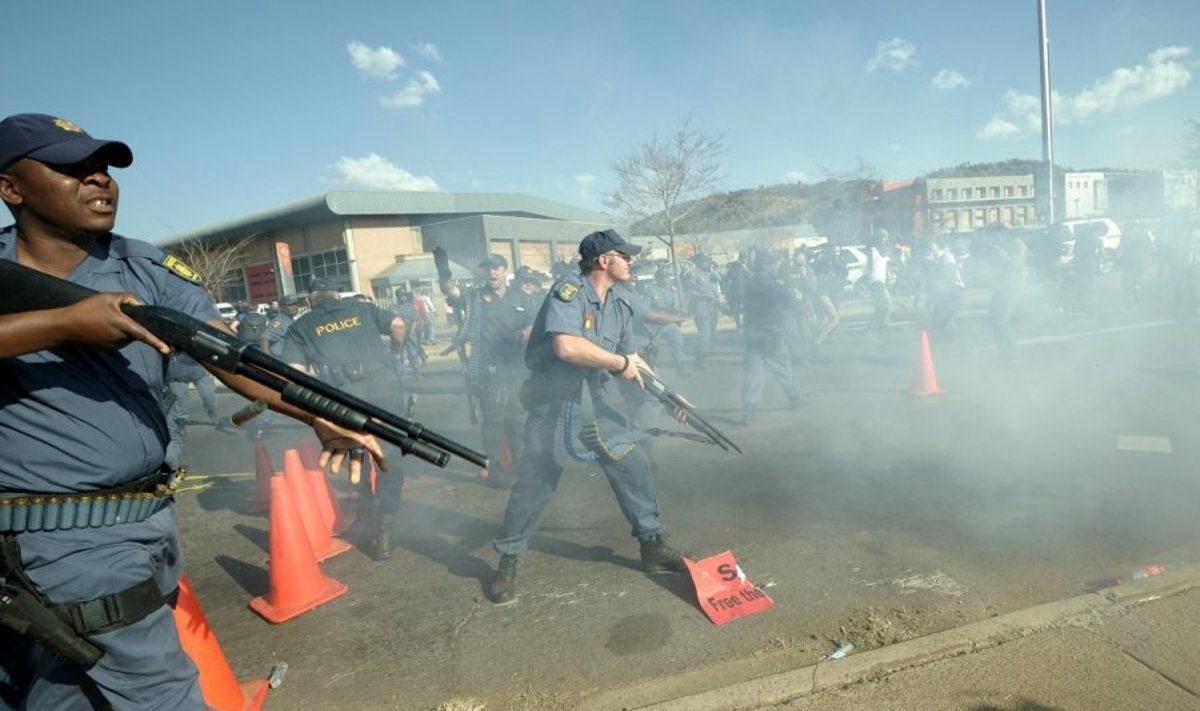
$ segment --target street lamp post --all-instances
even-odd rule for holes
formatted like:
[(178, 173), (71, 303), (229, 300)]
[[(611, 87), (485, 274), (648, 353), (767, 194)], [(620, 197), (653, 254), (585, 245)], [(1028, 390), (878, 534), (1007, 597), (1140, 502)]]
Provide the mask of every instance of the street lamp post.
[(1054, 179), (1051, 90), (1049, 60), (1049, 44), (1046, 21), (1045, 0), (1038, 0), (1039, 41), (1040, 45), (1041, 101), (1041, 112), (1043, 159), (1045, 164), (1046, 182), (1045, 189), (1048, 202), (1048, 224), (1055, 222), (1055, 198)]

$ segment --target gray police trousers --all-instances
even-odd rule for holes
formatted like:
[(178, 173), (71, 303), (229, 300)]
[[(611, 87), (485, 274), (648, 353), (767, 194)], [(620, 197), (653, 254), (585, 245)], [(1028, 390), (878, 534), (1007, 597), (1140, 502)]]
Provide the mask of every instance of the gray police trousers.
[[(493, 543), (494, 550), (503, 555), (519, 555), (527, 552), (529, 541), (537, 530), (542, 516), (560, 480), (565, 461), (561, 446), (556, 448), (555, 438), (563, 436), (558, 422), (562, 404), (538, 406), (528, 414), (525, 429), (525, 446), (522, 458), (517, 464), (517, 478), (509, 498), (505, 513), (502, 533)], [(606, 475), (622, 513), (632, 526), (632, 535), (642, 542), (664, 532), (647, 454), (640, 445), (619, 461), (601, 457), (598, 463)]]

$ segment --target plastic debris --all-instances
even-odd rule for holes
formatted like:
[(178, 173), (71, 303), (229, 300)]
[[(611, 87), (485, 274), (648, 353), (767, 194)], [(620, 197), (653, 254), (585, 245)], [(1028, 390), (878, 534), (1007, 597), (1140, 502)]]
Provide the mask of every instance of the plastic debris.
[(279, 661), (274, 664), (268, 676), (268, 686), (273, 689), (277, 688), (282, 684), (288, 669), (287, 662)]
[(831, 660), (837, 660), (843, 658), (855, 648), (852, 642), (845, 642), (836, 650), (825, 658), (826, 661)]

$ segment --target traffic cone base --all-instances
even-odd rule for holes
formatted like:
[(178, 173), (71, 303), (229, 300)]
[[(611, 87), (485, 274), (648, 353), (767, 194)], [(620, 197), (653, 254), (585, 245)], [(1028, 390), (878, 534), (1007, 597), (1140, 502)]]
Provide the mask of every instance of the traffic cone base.
[(323, 588), (312, 592), (302, 601), (288, 605), (276, 605), (271, 602), (270, 595), (260, 596), (251, 600), (249, 604), (250, 608), (266, 620), (274, 624), (279, 624), (298, 616), (329, 602), (348, 592), (348, 586), (336, 580), (326, 577), (323, 582)]
[(238, 682), (194, 594), (186, 577), (180, 580), (179, 595), (174, 612), (174, 616), (182, 648), (197, 667), (199, 674), (199, 682), (206, 704), (219, 711), (258, 711), (262, 706), (270, 689), (267, 678), (259, 678), (246, 682)]
[(937, 380), (927, 331), (923, 330), (920, 332), (919, 347), (919, 360), (917, 374), (913, 384), (908, 391), (911, 395), (923, 396), (944, 394)]
[[(318, 566), (309, 537), (299, 511), (293, 507), (290, 487), (285, 476), (274, 476), (271, 482), (270, 546), (270, 594), (253, 599), (249, 604), (251, 609), (270, 622), (278, 624), (311, 610), (340, 596), (349, 590), (346, 585), (324, 575)], [(295, 452), (289, 452), (294, 459)]]

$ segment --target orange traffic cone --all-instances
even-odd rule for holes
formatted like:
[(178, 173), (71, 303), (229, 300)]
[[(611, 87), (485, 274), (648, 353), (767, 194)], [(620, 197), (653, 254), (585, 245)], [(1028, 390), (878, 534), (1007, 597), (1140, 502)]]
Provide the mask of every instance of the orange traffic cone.
[(264, 678), (242, 683), (238, 682), (191, 588), (185, 575), (180, 581), (178, 598), (174, 613), (174, 617), (183, 650), (193, 661), (199, 670), (199, 682), (206, 704), (219, 711), (258, 711), (262, 706), (269, 690), (268, 680)]
[(270, 503), (270, 481), (275, 472), (268, 453), (262, 441), (255, 441), (255, 475), (256, 483), (254, 496), (249, 502), (251, 513), (264, 513), (269, 511)]
[(284, 474), (295, 510), (299, 515), (317, 561), (323, 561), (350, 550), (350, 544), (344, 541), (333, 539), (330, 532), (330, 527), (322, 515), (315, 498), (310, 474), (301, 461), (299, 454), (296, 449), (288, 449), (284, 455)]
[(937, 382), (927, 330), (921, 330), (920, 335), (920, 349), (917, 376), (908, 392), (913, 395), (940, 395), (944, 393)]
[(269, 594), (251, 599), (250, 608), (270, 622), (278, 624), (337, 598), (348, 590), (346, 585), (324, 575), (318, 565), (299, 513), (293, 506), (288, 485), (285, 476), (273, 476), (271, 481), (270, 534), (270, 574), (271, 590)]
[(317, 507), (328, 529), (333, 536), (338, 536), (348, 530), (353, 523), (354, 518), (345, 516), (341, 510), (339, 502), (327, 476), (319, 464), (319, 451), (313, 440), (303, 440), (298, 448), (302, 464), (308, 472), (309, 480)]

